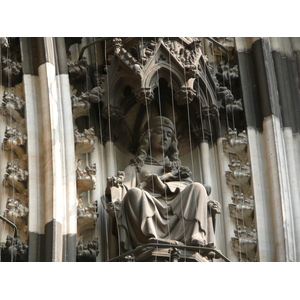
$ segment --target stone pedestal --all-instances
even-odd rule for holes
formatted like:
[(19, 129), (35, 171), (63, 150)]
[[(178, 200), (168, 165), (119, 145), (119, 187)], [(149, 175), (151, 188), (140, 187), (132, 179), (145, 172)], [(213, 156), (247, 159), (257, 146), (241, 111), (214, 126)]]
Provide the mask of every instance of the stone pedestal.
[[(203, 257), (199, 252), (179, 249), (175, 248), (168, 248), (148, 247), (150, 248), (146, 248), (141, 252), (136, 254), (135, 259), (136, 262), (210, 262), (210, 261), (207, 257)], [(131, 258), (127, 258), (128, 262)]]

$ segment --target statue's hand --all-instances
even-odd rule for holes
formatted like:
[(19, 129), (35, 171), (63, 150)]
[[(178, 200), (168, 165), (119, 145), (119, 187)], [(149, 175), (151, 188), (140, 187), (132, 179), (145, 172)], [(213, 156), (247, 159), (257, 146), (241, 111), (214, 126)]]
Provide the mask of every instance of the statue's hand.
[(157, 174), (151, 174), (147, 176), (146, 175), (145, 182), (147, 183), (146, 187), (151, 190), (154, 191), (156, 191), (162, 194), (164, 194), (166, 190), (166, 185), (165, 185)]
[(219, 202), (215, 200), (209, 200), (208, 203), (208, 209), (212, 211), (212, 212), (216, 214), (220, 214), (221, 212), (221, 206)]
[(159, 177), (161, 181), (165, 182), (168, 181), (176, 180), (177, 179), (178, 181), (178, 176), (176, 176), (171, 172), (167, 172), (169, 173), (166, 173)]
[(120, 216), (121, 212), (121, 206), (122, 204), (120, 200), (118, 198), (117, 200), (113, 202), (109, 202), (107, 205), (106, 211), (107, 211), (110, 216), (114, 218)]

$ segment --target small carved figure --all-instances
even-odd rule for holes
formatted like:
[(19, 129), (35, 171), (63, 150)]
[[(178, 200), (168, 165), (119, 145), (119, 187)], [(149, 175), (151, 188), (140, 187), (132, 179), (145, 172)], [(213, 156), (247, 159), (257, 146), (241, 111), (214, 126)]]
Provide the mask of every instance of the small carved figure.
[(190, 169), (182, 166), (178, 156), (177, 140), (175, 136), (175, 128), (172, 122), (164, 117), (157, 117), (147, 122), (144, 132), (141, 136), (138, 154), (121, 175), (121, 180), (117, 180), (113, 177), (109, 178), (106, 193), (108, 199), (112, 201), (107, 210), (111, 210), (119, 206), (119, 210), (116, 214), (110, 213), (116, 217), (120, 242), (124, 250), (132, 249), (141, 244), (157, 242), (213, 247), (215, 243), (213, 221), (215, 214), (220, 212), (220, 207), (216, 201), (209, 200), (206, 189), (202, 184), (192, 181)]

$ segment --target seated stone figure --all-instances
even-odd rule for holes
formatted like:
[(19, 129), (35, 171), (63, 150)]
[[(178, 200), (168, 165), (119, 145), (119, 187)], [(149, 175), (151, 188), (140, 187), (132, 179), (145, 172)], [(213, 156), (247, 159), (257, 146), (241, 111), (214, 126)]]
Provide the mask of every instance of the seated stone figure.
[(208, 199), (207, 191), (203, 184), (191, 181), (189, 168), (181, 166), (175, 134), (175, 128), (172, 122), (164, 117), (156, 117), (146, 123), (146, 128), (140, 139), (140, 145), (137, 156), (132, 160), (130, 165), (113, 177), (108, 178), (106, 193), (108, 201), (107, 210), (116, 220), (118, 237), (124, 251), (133, 249), (139, 245), (156, 242), (214, 247), (215, 241), (213, 225), (215, 214), (220, 212), (219, 202)]

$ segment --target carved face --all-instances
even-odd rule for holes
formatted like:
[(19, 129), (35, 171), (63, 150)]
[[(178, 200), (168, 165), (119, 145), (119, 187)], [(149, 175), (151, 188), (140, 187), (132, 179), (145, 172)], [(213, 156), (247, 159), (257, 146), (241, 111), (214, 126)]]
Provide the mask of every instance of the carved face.
[(173, 133), (171, 129), (167, 127), (163, 126), (158, 126), (153, 129), (151, 135), (151, 146), (153, 151), (164, 152), (166, 152), (169, 148), (172, 142), (172, 139)]

